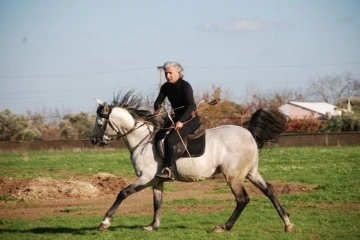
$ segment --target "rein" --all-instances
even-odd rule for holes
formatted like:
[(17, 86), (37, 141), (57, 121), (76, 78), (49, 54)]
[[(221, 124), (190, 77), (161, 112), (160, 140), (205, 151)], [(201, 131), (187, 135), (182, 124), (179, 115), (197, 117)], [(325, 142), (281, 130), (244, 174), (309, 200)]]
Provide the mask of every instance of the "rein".
[(140, 125), (136, 127), (137, 122), (136, 121), (134, 127), (133, 127), (127, 132), (123, 134), (120, 133), (117, 129), (117, 127), (116, 129), (110, 120), (107, 117), (105, 125), (106, 124), (110, 124), (109, 125), (112, 129), (113, 130), (117, 133), (115, 139), (112, 137), (111, 136), (110, 140), (119, 140), (124, 137), (131, 133), (137, 129), (145, 125), (146, 123), (144, 122)]
[(120, 137), (118, 132), (117, 139), (118, 140), (126, 136), (135, 130), (147, 124), (144, 122), (142, 124), (137, 127), (135, 127), (136, 126), (136, 122), (133, 128), (128, 131), (127, 133), (123, 134), (121, 134)]

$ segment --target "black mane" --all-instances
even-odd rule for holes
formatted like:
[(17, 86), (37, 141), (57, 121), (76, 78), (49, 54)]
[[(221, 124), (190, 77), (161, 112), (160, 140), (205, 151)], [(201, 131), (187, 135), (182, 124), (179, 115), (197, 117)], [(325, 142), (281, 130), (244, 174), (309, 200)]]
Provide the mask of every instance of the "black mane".
[(148, 121), (154, 125), (156, 126), (160, 125), (156, 117), (155, 119), (150, 111), (143, 108), (143, 100), (141, 95), (137, 94), (134, 93), (134, 90), (131, 90), (125, 93), (119, 92), (116, 96), (115, 94), (112, 102), (111, 107), (111, 108), (115, 107), (119, 107), (127, 109), (132, 116), (136, 119), (140, 119)]

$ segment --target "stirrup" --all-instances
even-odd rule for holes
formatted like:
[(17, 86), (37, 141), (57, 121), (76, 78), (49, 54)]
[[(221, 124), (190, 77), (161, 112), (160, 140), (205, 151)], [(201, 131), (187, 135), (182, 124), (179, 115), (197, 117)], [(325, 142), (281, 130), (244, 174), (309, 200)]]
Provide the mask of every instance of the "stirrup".
[(159, 178), (163, 181), (175, 181), (175, 178), (174, 178), (172, 170), (169, 167), (165, 167), (161, 172), (161, 173), (156, 175), (157, 178)]

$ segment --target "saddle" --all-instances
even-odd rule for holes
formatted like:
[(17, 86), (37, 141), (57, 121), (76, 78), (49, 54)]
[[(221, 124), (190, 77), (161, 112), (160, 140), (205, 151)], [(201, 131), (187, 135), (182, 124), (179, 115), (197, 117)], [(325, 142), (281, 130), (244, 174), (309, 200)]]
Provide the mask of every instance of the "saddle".
[[(205, 148), (205, 129), (206, 129), (203, 123), (200, 123), (199, 127), (192, 133), (183, 138), (183, 142), (181, 141), (179, 141), (177, 145), (178, 147), (178, 151), (177, 158), (186, 157), (194, 157), (198, 157), (204, 154)], [(164, 141), (168, 134), (169, 134), (170, 130), (165, 131), (167, 132), (158, 132), (156, 136), (155, 135), (156, 143), (156, 147), (158, 152), (163, 159), (165, 155), (164, 142)], [(186, 148), (185, 147), (183, 143), (184, 142), (186, 146)], [(188, 151), (190, 154), (190, 156), (189, 156)]]

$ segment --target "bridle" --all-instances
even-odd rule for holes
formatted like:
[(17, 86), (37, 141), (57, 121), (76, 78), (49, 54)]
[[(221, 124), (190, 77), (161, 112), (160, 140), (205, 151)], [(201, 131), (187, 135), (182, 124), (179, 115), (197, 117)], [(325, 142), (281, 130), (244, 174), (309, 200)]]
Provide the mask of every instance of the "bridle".
[[(111, 137), (110, 140), (119, 140), (131, 133), (137, 129), (145, 125), (147, 123), (143, 122), (141, 125), (137, 126), (136, 126), (138, 122), (135, 122), (134, 126), (127, 132), (122, 134), (117, 130), (109, 119), (106, 119), (106, 120), (105, 124), (109, 124), (110, 128), (116, 132), (116, 137)], [(105, 126), (104, 131), (106, 128)]]

